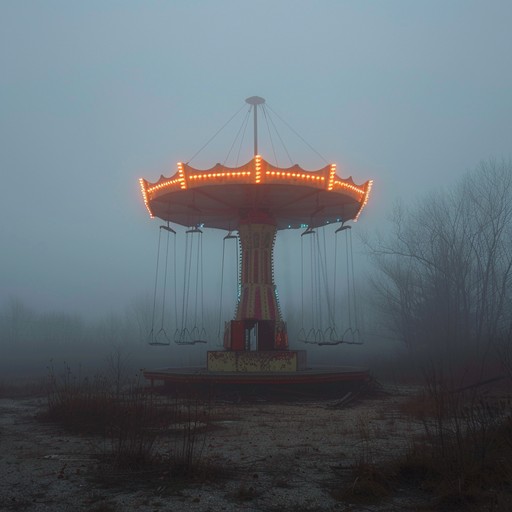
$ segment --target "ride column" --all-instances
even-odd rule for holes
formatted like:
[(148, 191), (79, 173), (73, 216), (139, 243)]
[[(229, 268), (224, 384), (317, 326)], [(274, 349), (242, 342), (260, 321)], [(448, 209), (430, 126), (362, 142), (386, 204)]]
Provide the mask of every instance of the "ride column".
[(275, 285), (272, 274), (274, 244), (277, 230), (273, 219), (266, 213), (259, 210), (253, 210), (240, 220), (239, 231), (241, 250), (241, 283), (240, 302), (237, 309), (236, 320), (265, 320), (280, 321), (281, 317), (278, 305)]
[(254, 328), (257, 341), (257, 351), (287, 349), (285, 326), (281, 316), (273, 274), (273, 252), (277, 229), (273, 217), (263, 210), (254, 209), (242, 213), (239, 224), (239, 232), (241, 248), (240, 298), (231, 331), (235, 337), (235, 346), (240, 350), (246, 350), (250, 349), (247, 339), (240, 341), (240, 336), (248, 336)]

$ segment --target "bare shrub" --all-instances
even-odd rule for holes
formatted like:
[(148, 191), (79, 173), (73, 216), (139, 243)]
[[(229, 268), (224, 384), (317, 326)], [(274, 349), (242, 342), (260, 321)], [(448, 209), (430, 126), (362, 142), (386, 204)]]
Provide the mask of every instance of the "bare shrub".
[(48, 408), (46, 418), (60, 423), (73, 432), (99, 435), (106, 441), (102, 444), (109, 449), (101, 457), (111, 468), (135, 471), (150, 465), (173, 477), (178, 475), (182, 478), (202, 473), (203, 458), (211, 407), (211, 402), (191, 393), (178, 398), (151, 392), (142, 386), (139, 378), (135, 378), (120, 390), (118, 381), (100, 374), (92, 378), (75, 375), (67, 366), (61, 375), (57, 375), (51, 366), (47, 382), (47, 392)]

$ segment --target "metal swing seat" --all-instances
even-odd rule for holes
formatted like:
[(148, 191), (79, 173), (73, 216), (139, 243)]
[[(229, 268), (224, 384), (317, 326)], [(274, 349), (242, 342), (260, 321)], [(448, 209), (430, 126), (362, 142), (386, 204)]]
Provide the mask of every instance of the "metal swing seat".
[[(360, 340), (360, 333), (357, 323), (357, 313), (355, 310), (355, 289), (351, 290), (348, 285), (349, 303), (349, 325), (340, 336), (338, 332), (334, 318), (336, 289), (333, 290), (333, 306), (330, 305), (330, 299), (327, 300), (328, 305), (330, 325), (324, 329), (317, 326), (317, 321), (313, 320), (314, 326), (308, 329), (302, 326), (298, 334), (298, 341), (305, 344), (321, 346), (334, 346), (343, 344), (352, 345), (359, 345), (363, 343)], [(326, 272), (326, 268), (321, 268), (321, 261), (320, 248), (317, 237), (318, 250), (315, 255), (313, 248), (314, 238), (311, 238), (311, 277), (315, 272), (318, 277), (322, 271)], [(347, 267), (346, 271), (348, 277), (352, 269), (352, 289), (353, 287), (353, 263), (351, 237), (350, 240), (350, 247), (347, 243)], [(303, 242), (301, 238), (302, 278), (302, 317), (303, 321), (305, 317), (304, 296), (304, 253)], [(351, 226), (346, 226), (343, 221), (340, 226), (334, 231), (335, 236), (341, 232), (349, 233)], [(335, 247), (334, 280), (334, 288), (336, 287), (337, 241), (336, 237)], [(318, 236), (315, 230), (308, 226), (301, 236), (312, 235)], [(352, 326), (351, 310), (354, 306), (354, 318), (356, 325)], [(317, 291), (311, 294), (319, 298), (321, 292)], [(354, 295), (353, 299), (354, 305), (352, 306), (350, 298), (352, 292)], [(313, 269), (315, 257), (318, 268)], [(328, 298), (328, 291), (324, 290), (325, 293)], [(314, 306), (312, 316), (315, 316)], [(325, 285), (327, 288), (327, 281)]]

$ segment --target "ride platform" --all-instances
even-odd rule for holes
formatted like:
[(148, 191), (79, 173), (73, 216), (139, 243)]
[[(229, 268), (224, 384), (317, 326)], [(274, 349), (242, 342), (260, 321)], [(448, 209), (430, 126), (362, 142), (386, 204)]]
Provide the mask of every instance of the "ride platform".
[(166, 391), (180, 393), (187, 393), (191, 391), (207, 391), (219, 396), (237, 394), (241, 397), (254, 396), (288, 396), (335, 397), (358, 388), (371, 381), (368, 368), (346, 366), (326, 367), (309, 367), (302, 370), (289, 371), (211, 371), (204, 367), (172, 368), (173, 367), (142, 371), (144, 376), (150, 383), (151, 387), (163, 386)]

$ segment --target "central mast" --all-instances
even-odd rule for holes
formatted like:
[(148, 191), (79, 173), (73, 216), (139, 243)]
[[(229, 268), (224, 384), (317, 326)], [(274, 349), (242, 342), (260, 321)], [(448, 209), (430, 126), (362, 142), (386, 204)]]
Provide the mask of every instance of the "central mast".
[(265, 103), (265, 99), (258, 96), (253, 96), (246, 99), (246, 103), (250, 104), (254, 109), (254, 156), (258, 155), (258, 140), (257, 119), (257, 106)]
[[(240, 296), (234, 319), (231, 323), (225, 339), (225, 348), (232, 350), (251, 350), (251, 337), (256, 337), (255, 350), (260, 351), (287, 350), (286, 326), (281, 316), (274, 279), (273, 264), (273, 252), (277, 229), (275, 219), (271, 213), (255, 205), (251, 208), (243, 208), (238, 219), (238, 227), (241, 251)], [(245, 100), (254, 110), (254, 164), (259, 166), (257, 113), (258, 105), (264, 105), (265, 99), (254, 95)]]

